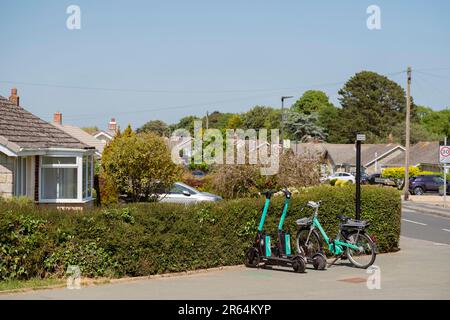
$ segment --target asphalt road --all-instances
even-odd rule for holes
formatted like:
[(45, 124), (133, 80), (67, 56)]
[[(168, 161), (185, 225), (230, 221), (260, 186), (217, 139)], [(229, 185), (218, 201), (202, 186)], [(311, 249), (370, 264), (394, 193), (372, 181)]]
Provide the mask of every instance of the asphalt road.
[[(408, 203), (407, 205), (403, 205), (402, 214), (401, 235), (412, 238), (430, 241), (435, 243), (448, 244), (450, 245), (450, 209), (437, 208), (421, 204)], [(442, 216), (448, 213), (449, 218)]]

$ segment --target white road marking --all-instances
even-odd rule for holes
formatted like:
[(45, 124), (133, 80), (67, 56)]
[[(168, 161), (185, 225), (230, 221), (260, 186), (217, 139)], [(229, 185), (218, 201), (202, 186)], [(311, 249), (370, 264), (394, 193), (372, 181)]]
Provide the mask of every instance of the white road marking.
[(448, 229), (444, 229), (446, 228), (442, 229), (443, 231), (450, 232), (450, 230)]
[(403, 221), (412, 223), (424, 226), (428, 225), (427, 224), (411, 220), (406, 219), (402, 219)]
[(439, 246), (446, 246), (450, 247), (450, 245), (449, 244), (439, 243), (433, 243), (434, 245)]

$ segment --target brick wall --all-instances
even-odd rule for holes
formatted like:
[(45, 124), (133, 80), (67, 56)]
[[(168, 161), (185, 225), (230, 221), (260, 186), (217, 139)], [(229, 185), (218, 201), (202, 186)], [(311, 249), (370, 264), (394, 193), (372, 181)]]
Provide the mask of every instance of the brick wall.
[(0, 196), (5, 197), (11, 197), (13, 194), (14, 183), (13, 174), (15, 158), (9, 157), (2, 153), (0, 153)]

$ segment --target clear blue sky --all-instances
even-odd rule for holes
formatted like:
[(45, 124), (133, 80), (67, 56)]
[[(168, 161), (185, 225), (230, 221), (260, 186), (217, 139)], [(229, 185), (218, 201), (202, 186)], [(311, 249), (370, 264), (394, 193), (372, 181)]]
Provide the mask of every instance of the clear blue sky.
[[(412, 93), (416, 103), (427, 105), (437, 110), (450, 106), (450, 1), (380, 1), (376, 0), (334, 1), (195, 1), (50, 1), (0, 0), (0, 36), (2, 43), (0, 54), (0, 94), (8, 97), (11, 86), (17, 86), (23, 106), (40, 117), (50, 120), (54, 111), (62, 111), (65, 123), (83, 126), (96, 125), (104, 129), (110, 117), (115, 116), (122, 127), (130, 123), (135, 128), (152, 119), (160, 119), (172, 124), (188, 114), (202, 115), (207, 111), (242, 112), (256, 105), (280, 106), (280, 95), (294, 95), (297, 99), (305, 89), (323, 89), (337, 104), (337, 91), (350, 76), (361, 70), (372, 70), (386, 75), (404, 70), (409, 65), (423, 73), (413, 72)], [(381, 9), (381, 30), (369, 31), (366, 26), (366, 7), (376, 3)], [(66, 8), (72, 4), (81, 6), (81, 30), (70, 31), (66, 27)], [(30, 84), (48, 84), (66, 86), (120, 89), (124, 91), (74, 89)], [(405, 74), (396, 74), (389, 77), (404, 86)]]

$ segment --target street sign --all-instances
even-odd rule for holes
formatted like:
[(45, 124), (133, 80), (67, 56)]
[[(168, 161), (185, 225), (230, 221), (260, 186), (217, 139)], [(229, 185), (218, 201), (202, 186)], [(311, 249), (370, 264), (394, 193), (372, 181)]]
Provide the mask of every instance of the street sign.
[(365, 138), (365, 134), (357, 134), (357, 139), (355, 140), (360, 141), (365, 141), (366, 137)]
[(440, 146), (439, 149), (439, 162), (443, 164), (450, 164), (450, 146)]

